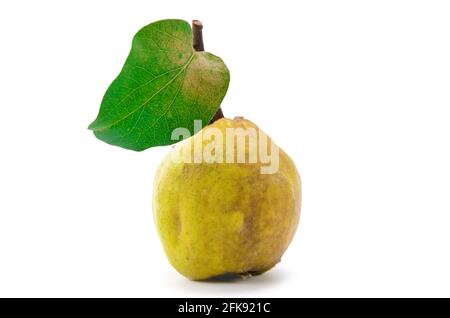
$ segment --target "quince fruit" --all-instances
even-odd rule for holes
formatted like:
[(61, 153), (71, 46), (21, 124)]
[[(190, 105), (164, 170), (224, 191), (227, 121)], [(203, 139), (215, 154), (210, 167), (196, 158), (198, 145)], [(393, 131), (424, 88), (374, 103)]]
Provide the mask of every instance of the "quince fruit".
[[(301, 180), (294, 163), (286, 154), (251, 121), (239, 117), (234, 119), (223, 118), (209, 125), (193, 136), (177, 144), (161, 164), (155, 177), (153, 208), (156, 225), (166, 254), (170, 262), (180, 274), (194, 280), (203, 280), (233, 274), (244, 276), (260, 274), (270, 269), (277, 264), (293, 238), (299, 222), (301, 202)], [(256, 136), (256, 142), (250, 141)]]

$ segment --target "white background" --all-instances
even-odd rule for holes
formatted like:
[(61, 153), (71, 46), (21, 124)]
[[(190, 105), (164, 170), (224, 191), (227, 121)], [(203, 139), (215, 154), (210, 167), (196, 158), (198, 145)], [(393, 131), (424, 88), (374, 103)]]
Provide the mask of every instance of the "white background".
[[(450, 296), (450, 2), (441, 1), (145, 1), (1, 1), (0, 9), (0, 296), (212, 296), (268, 296)], [(293, 242), (278, 266), (267, 274), (241, 282), (227, 283), (202, 283), (189, 281), (173, 270), (165, 258), (152, 220), (151, 201), (153, 177), (159, 163), (171, 147), (156, 148), (137, 153), (110, 146), (96, 139), (86, 126), (95, 118), (104, 92), (121, 68), (130, 48), (132, 36), (144, 25), (163, 18), (202, 19), (206, 49), (224, 59), (231, 72), (230, 88), (222, 106), (227, 116), (243, 115), (258, 124), (295, 160), (302, 176), (304, 199), (300, 227)]]

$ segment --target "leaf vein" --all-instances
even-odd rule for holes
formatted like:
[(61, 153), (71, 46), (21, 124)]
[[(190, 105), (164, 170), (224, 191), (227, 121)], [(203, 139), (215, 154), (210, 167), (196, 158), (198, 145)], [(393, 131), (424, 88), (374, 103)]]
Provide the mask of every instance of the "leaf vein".
[[(161, 88), (148, 98), (145, 102), (129, 113), (123, 117), (119, 119), (105, 127), (101, 128), (104, 129), (109, 128), (115, 125), (124, 120), (135, 113), (136, 112), (147, 105), (154, 97), (167, 87), (185, 70), (189, 65), (193, 59), (194, 55), (193, 53), (191, 57), (189, 60), (186, 64), (181, 67), (177, 68), (178, 69), (182, 69)], [(139, 88), (148, 84), (149, 83), (146, 83), (137, 88)], [(117, 106), (121, 104), (123, 100), (117, 104)], [(152, 79), (152, 80), (148, 82), (151, 82), (155, 79)]]

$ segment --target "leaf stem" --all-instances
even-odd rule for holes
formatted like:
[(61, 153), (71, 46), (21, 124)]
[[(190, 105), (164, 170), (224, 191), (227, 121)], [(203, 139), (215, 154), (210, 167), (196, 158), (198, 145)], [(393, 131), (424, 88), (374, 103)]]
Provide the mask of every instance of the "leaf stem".
[[(194, 20), (192, 21), (193, 43), (193, 47), (195, 51), (200, 52), (204, 51), (204, 46), (202, 33), (203, 25), (200, 20)], [(221, 108), (219, 106), (219, 108), (209, 123), (210, 124), (211, 124), (220, 119), (225, 117), (224, 116)]]

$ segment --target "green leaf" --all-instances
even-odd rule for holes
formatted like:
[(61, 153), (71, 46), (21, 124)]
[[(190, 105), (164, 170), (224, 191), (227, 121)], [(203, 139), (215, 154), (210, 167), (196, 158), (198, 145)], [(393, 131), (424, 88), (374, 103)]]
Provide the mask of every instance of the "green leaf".
[(109, 87), (103, 98), (98, 116), (89, 127), (98, 138), (110, 144), (138, 151), (151, 147), (175, 143), (177, 140), (171, 140), (171, 132), (178, 127), (188, 128), (193, 133), (195, 119), (202, 120), (203, 125), (207, 125), (218, 109), (226, 93), (229, 82), (229, 72), (223, 61), (218, 57), (206, 52), (195, 52), (192, 47), (192, 29), (186, 21), (178, 20), (163, 20), (145, 26), (134, 37), (131, 50), (123, 68), (118, 76)]

